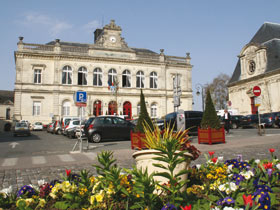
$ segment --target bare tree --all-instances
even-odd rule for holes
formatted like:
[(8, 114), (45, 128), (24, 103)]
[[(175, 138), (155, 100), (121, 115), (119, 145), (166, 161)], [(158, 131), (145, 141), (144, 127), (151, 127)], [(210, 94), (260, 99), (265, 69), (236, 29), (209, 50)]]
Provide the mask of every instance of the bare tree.
[(212, 99), (216, 110), (224, 109), (227, 107), (228, 95), (228, 91), (227, 84), (230, 78), (230, 76), (226, 74), (220, 73), (217, 77), (213, 79), (212, 83), (208, 84), (205, 85), (205, 89), (207, 93), (208, 88), (210, 90)]

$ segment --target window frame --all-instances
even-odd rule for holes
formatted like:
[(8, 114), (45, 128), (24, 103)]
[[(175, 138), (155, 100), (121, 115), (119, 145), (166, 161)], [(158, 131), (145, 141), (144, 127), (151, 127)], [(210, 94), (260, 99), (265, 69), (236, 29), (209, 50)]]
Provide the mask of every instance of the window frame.
[(130, 88), (131, 86), (131, 72), (127, 69), (123, 71), (122, 76), (122, 87), (126, 88)]
[[(112, 68), (110, 70), (109, 68), (108, 75), (108, 85), (111, 86), (112, 86), (115, 81), (116, 83), (117, 79), (117, 73), (116, 69)], [(117, 84), (114, 84), (114, 86), (115, 85)]]
[[(102, 69), (98, 67), (94, 69), (93, 72), (93, 86), (102, 86), (102, 74), (103, 76), (102, 71)], [(95, 81), (96, 79), (96, 83), (95, 85)]]
[(136, 88), (145, 88), (145, 75), (143, 71), (141, 70), (139, 70), (136, 74)]
[(81, 66), (78, 70), (78, 74), (77, 77), (78, 75), (77, 81), (77, 85), (79, 85), (86, 86), (87, 84), (87, 78), (88, 72), (86, 67), (85, 66)]
[(155, 89), (159, 88), (158, 87), (158, 77), (156, 72), (154, 71), (150, 73), (150, 88)]
[(32, 112), (32, 116), (40, 116), (41, 114), (41, 101), (33, 101)]
[[(66, 65), (62, 68), (62, 78), (61, 83), (64, 85), (71, 85), (73, 81), (73, 71), (71, 67), (72, 66)], [(64, 74), (65, 76), (65, 82), (63, 81), (64, 79)]]
[(33, 83), (36, 84), (42, 84), (42, 69), (37, 68), (35, 69), (34, 70), (34, 78)]
[(62, 116), (70, 116), (71, 106), (71, 102), (67, 100), (68, 101), (64, 101), (62, 105)]

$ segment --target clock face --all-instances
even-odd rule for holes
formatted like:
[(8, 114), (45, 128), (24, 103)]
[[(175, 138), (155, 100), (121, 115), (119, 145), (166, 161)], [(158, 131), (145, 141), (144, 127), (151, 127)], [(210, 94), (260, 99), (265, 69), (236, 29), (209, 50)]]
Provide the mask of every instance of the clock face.
[(116, 41), (116, 37), (114, 36), (110, 36), (109, 40), (113, 43), (117, 42)]

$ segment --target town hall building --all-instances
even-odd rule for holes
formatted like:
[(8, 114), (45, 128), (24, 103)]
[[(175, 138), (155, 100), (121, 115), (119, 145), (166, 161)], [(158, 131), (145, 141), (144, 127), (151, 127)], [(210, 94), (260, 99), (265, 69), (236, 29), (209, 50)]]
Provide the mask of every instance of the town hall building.
[[(126, 115), (130, 118), (138, 118), (140, 107), (140, 92), (142, 88), (145, 98), (148, 112), (153, 119), (174, 111), (174, 103), (180, 103), (180, 109), (192, 110), (192, 68), (190, 54), (186, 53), (186, 57), (171, 56), (165, 55), (163, 48), (157, 53), (147, 49), (129, 47), (121, 35), (122, 29), (112, 20), (109, 24), (95, 31), (93, 43), (86, 44), (80, 43), (64, 42), (58, 39), (44, 44), (33, 44), (24, 42), (23, 37), (19, 37), (18, 48), (15, 52), (16, 76), (14, 94), (14, 120), (24, 119), (32, 123), (38, 121), (48, 123), (66, 116), (79, 116), (79, 109), (74, 102), (73, 96), (76, 91), (85, 91), (87, 95), (87, 105), (82, 109), (83, 117), (103, 115), (113, 115), (117, 114)], [(174, 96), (175, 89), (180, 96), (180, 100)], [(175, 82), (178, 87), (174, 88)]]
[[(238, 110), (239, 114), (243, 115), (260, 113), (260, 114), (280, 111), (280, 41), (280, 24), (272, 23), (264, 23), (257, 32), (248, 44), (243, 47), (238, 57), (238, 61), (232, 76), (228, 84), (229, 100), (232, 104), (230, 108)], [(253, 90), (256, 85), (260, 88), (260, 96), (256, 96)]]

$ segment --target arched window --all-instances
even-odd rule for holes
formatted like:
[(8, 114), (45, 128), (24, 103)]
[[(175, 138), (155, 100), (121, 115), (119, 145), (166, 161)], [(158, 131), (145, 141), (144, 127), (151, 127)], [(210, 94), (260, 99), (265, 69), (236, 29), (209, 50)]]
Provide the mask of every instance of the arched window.
[(115, 84), (117, 81), (117, 73), (115, 69), (110, 69), (108, 73), (108, 84), (109, 86), (113, 86), (117, 84)]
[(87, 69), (84, 67), (80, 67), (78, 70), (78, 85), (87, 85)]
[(157, 74), (156, 72), (151, 72), (150, 77), (150, 88), (152, 88), (156, 89), (157, 87), (157, 83), (158, 79)]
[(72, 84), (72, 69), (71, 67), (67, 65), (68, 66), (64, 66), (62, 72), (62, 84)]
[(96, 86), (102, 86), (102, 70), (99, 68), (95, 68), (93, 74), (93, 85)]
[(125, 70), (122, 74), (122, 87), (131, 87), (131, 74), (129, 70)]
[(154, 102), (151, 106), (151, 117), (153, 118), (157, 117), (157, 106)]
[(139, 88), (144, 88), (144, 77), (145, 79), (143, 71), (138, 71), (136, 75), (136, 87)]
[(70, 101), (65, 101), (64, 103), (63, 101), (62, 110), (62, 115), (65, 116), (69, 116), (70, 114), (70, 109), (71, 105)]

